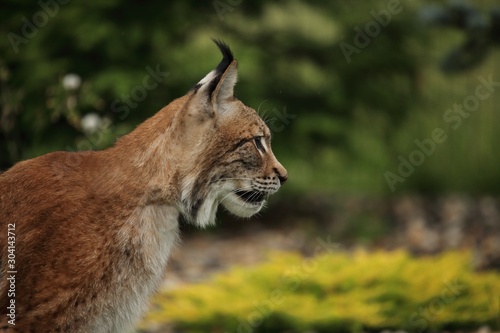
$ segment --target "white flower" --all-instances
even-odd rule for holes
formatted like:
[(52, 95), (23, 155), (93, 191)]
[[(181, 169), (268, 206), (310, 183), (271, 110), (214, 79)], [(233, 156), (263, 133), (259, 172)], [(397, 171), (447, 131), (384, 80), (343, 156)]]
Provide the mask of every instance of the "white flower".
[(81, 84), (81, 80), (80, 76), (76, 74), (71, 73), (66, 75), (65, 75), (62, 82), (64, 89), (69, 90), (75, 90), (79, 88)]
[(94, 132), (100, 128), (102, 126), (103, 122), (102, 118), (97, 114), (95, 113), (87, 113), (81, 120), (81, 126), (84, 132)]

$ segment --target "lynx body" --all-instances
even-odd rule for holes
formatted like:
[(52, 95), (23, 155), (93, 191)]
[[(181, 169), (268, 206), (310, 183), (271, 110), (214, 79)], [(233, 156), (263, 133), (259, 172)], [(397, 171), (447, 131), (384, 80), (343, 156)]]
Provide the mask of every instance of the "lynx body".
[[(202, 227), (213, 224), (219, 203), (236, 216), (248, 217), (261, 210), (267, 195), (275, 193), (287, 178), (287, 172), (271, 152), (269, 129), (255, 111), (235, 98), (233, 91), (237, 78), (237, 63), (226, 44), (216, 41), (223, 55), (221, 63), (184, 96), (172, 102), (108, 149), (95, 152), (56, 152), (18, 163), (0, 176), (0, 332), (83, 332), (87, 333), (110, 332), (121, 333), (131, 329), (146, 308), (149, 300), (162, 281), (170, 252), (178, 239), (178, 220), (181, 215), (188, 221)], [(15, 297), (7, 296), (12, 289), (8, 247), (14, 244), (15, 250)], [(15, 299), (15, 326), (9, 316), (12, 299)]]

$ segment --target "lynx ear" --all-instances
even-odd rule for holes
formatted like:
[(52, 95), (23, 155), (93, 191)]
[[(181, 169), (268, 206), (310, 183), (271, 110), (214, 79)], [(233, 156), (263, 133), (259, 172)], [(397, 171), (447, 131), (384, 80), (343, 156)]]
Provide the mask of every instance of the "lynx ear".
[(237, 61), (233, 60), (229, 65), (225, 71), (221, 76), (220, 79), (211, 95), (211, 99), (212, 105), (214, 110), (218, 110), (219, 107), (223, 105), (225, 101), (234, 96), (234, 87), (237, 81)]
[(234, 58), (230, 48), (223, 42), (219, 40), (213, 40), (219, 48), (223, 56), (222, 60), (217, 67), (204, 77), (194, 88), (195, 93), (202, 95), (207, 98), (212, 109), (213, 114), (224, 111), (225, 100), (226, 101), (234, 96), (234, 87), (237, 81), (237, 62)]

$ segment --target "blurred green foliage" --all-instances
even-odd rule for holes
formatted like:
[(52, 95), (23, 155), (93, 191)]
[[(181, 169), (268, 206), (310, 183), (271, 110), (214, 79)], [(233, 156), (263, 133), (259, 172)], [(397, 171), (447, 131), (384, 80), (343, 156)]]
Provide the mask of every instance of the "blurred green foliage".
[(251, 268), (234, 267), (231, 271), (215, 276), (212, 280), (196, 285), (189, 285), (163, 292), (154, 299), (152, 309), (142, 324), (143, 328), (172, 324), (182, 332), (356, 332), (379, 332), (385, 329), (393, 330), (402, 329), (408, 332), (436, 331), (475, 328), (485, 325), (498, 328), (500, 277), (498, 273), (473, 273), (468, 264), (469, 254), (465, 252), (452, 252), (433, 257), (415, 259), (403, 251), (367, 253), (360, 251), (348, 254), (331, 250), (331, 253), (319, 254), (311, 258), (289, 253), (273, 253), (267, 262)]
[[(493, 54), (480, 66), (466, 73), (447, 76), (439, 71), (439, 59), (463, 37), (456, 30), (425, 30), (416, 20), (418, 10), (426, 1), (405, 1), (335, 2), (283, 0), (274, 2), (225, 0), (202, 2), (189, 1), (149, 2), (111, 0), (86, 2), (46, 0), (39, 1), (2, 1), (0, 16), (0, 104), (0, 169), (5, 169), (20, 160), (57, 150), (103, 149), (175, 98), (184, 94), (218, 63), (220, 56), (210, 37), (221, 38), (230, 44), (240, 64), (240, 82), (235, 92), (240, 99), (263, 114), (274, 132), (274, 151), (290, 172), (289, 193), (310, 190), (336, 192), (389, 193), (390, 189), (384, 176), (385, 171), (396, 173), (400, 155), (406, 158), (416, 148), (414, 140), (429, 138), (433, 128), (449, 126), (443, 123), (443, 112), (475, 91), (478, 75), (500, 78)], [(449, 131), (448, 140), (439, 146), (412, 175), (397, 184), (396, 190), (500, 192), (499, 159), (493, 147), (500, 138), (495, 128), (500, 116), (494, 112), (500, 102), (496, 91), (457, 131)], [(366, 36), (369, 23), (390, 7), (396, 3), (398, 11), (390, 16), (390, 22), (360, 42), (359, 30)], [(168, 73), (157, 87), (139, 95), (149, 68)], [(97, 113), (102, 121), (98, 130), (90, 131), (82, 127), (82, 118), (91, 113)], [(74, 73), (82, 79), (78, 89), (63, 88), (64, 77)], [(347, 57), (342, 42), (358, 49)], [(480, 1), (479, 6), (489, 7), (494, 1)]]

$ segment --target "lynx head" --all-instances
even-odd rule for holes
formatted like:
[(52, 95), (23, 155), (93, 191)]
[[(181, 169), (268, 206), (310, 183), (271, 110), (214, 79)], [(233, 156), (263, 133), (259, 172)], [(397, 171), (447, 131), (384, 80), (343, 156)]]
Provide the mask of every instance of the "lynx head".
[(195, 86), (186, 97), (187, 99), (179, 116), (183, 135), (184, 148), (190, 161), (189, 166), (182, 177), (180, 210), (188, 220), (200, 226), (204, 226), (214, 223), (216, 211), (219, 203), (235, 216), (250, 217), (261, 210), (268, 195), (275, 193), (287, 179), (287, 170), (278, 162), (271, 149), (271, 132), (255, 110), (245, 105), (234, 97), (234, 89), (237, 79), (237, 62), (228, 46), (220, 41), (215, 41), (223, 55), (222, 61)]

